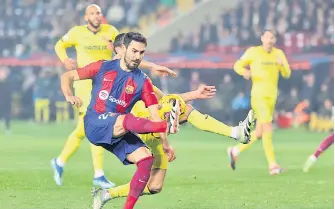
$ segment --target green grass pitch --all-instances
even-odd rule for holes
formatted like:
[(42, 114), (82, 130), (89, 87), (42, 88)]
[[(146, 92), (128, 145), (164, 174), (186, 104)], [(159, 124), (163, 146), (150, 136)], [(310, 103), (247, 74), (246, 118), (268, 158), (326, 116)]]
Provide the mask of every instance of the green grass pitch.
[[(177, 160), (170, 165), (165, 185), (162, 193), (154, 196), (145, 196), (140, 198), (137, 209), (283, 209), (332, 209), (334, 204), (333, 155), (333, 148), (324, 153), (313, 168), (310, 173), (302, 173), (302, 166), (308, 155), (314, 152), (320, 142), (328, 134), (312, 133), (300, 129), (275, 131), (274, 139), (277, 158), (281, 165), (289, 171), (277, 176), (269, 176), (261, 141), (240, 156), (235, 173), (227, 167), (226, 147), (235, 144), (232, 139), (209, 133), (202, 132), (189, 126), (183, 126), (179, 134), (170, 137), (177, 154)], [(91, 157), (87, 140), (83, 143), (81, 147), (65, 167), (64, 185), (60, 188), (53, 183), (50, 160), (59, 154), (68, 135), (74, 127), (74, 123), (39, 125), (20, 122), (14, 122), (11, 135), (7, 137), (0, 132), (0, 209), (86, 209), (91, 208), (92, 200), (90, 193), (92, 186), (92, 177), (93, 173)], [(105, 174), (113, 181), (118, 184), (128, 183), (136, 166), (123, 166), (112, 154), (105, 152)], [(104, 208), (121, 209), (125, 199), (117, 199), (109, 202)]]

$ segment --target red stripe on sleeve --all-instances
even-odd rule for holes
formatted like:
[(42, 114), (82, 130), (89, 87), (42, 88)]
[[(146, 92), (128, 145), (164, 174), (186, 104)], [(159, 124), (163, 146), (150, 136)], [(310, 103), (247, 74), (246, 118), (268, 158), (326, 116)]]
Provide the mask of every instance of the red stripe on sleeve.
[(103, 61), (104, 60), (99, 60), (101, 61), (94, 62), (81, 68), (78, 68), (77, 71), (80, 79), (87, 79), (95, 77), (100, 69), (102, 65)]
[(144, 82), (143, 88), (142, 91), (142, 95), (141, 97), (144, 102), (147, 108), (148, 107), (152, 105), (158, 104), (158, 102), (156, 96), (154, 92), (153, 87), (151, 80), (147, 77)]

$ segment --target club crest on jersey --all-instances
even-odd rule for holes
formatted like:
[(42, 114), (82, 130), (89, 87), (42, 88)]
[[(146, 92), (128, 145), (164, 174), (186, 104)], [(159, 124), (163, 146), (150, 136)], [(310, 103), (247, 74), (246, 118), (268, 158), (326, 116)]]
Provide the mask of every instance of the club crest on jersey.
[(134, 92), (134, 87), (130, 85), (127, 85), (125, 89), (126, 93), (129, 94), (133, 94)]
[(102, 100), (107, 100), (109, 95), (108, 91), (104, 90), (103, 90), (99, 92), (99, 98)]

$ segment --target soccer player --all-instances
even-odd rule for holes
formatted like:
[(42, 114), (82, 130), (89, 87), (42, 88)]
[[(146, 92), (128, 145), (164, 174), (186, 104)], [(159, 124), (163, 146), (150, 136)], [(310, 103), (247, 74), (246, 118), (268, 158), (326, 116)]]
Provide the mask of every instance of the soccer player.
[[(123, 209), (132, 209), (136, 203), (139, 196), (145, 187), (150, 176), (150, 172), (153, 161), (153, 157), (150, 151), (142, 141), (135, 133), (160, 133), (164, 151), (170, 159), (174, 159), (174, 153), (167, 139), (167, 133), (176, 133), (178, 129), (180, 112), (178, 102), (175, 102), (169, 116), (168, 122), (161, 120), (158, 114), (158, 102), (153, 91), (153, 87), (151, 81), (138, 67), (143, 57), (147, 45), (146, 38), (138, 33), (127, 33), (124, 38), (124, 52), (121, 56), (121, 59), (109, 61), (98, 61), (78, 69), (64, 73), (61, 79), (62, 87), (63, 92), (67, 101), (74, 105), (81, 106), (82, 102), (80, 98), (72, 95), (72, 82), (76, 80), (93, 79), (92, 98), (84, 119), (84, 124), (86, 136), (92, 144), (102, 147), (117, 156), (121, 162), (125, 165), (136, 163), (137, 169), (130, 183), (130, 192)], [(144, 101), (150, 112), (152, 120), (136, 117), (130, 112), (135, 103), (140, 100)], [(101, 205), (94, 205), (94, 208), (101, 208)]]
[[(272, 127), (273, 115), (277, 97), (278, 88), (279, 72), (286, 79), (290, 78), (291, 72), (287, 60), (283, 51), (274, 47), (276, 40), (276, 32), (272, 30), (265, 30), (261, 37), (262, 46), (249, 47), (239, 60), (234, 64), (234, 70), (248, 81), (251, 77), (252, 82), (251, 99), (251, 104), (252, 108), (255, 112), (257, 121), (256, 125), (256, 129), (251, 135), (250, 143), (246, 145), (238, 145), (233, 147), (229, 147), (227, 150), (231, 168), (235, 170), (237, 156), (251, 146), (259, 138), (263, 138), (263, 145), (269, 168), (269, 173), (273, 175), (281, 173), (283, 170), (276, 161), (274, 151), (272, 140)], [(246, 69), (247, 65), (251, 70)]]
[[(100, 7), (94, 4), (93, 4), (86, 7), (85, 20), (87, 21), (87, 25), (77, 26), (74, 27), (65, 35), (59, 40), (55, 46), (55, 51), (67, 70), (72, 70), (77, 67), (83, 67), (93, 62), (100, 60), (111, 60), (113, 49), (113, 42), (118, 33), (116, 28), (107, 24), (101, 24), (101, 20), (102, 16)], [(57, 185), (62, 185), (63, 168), (68, 159), (73, 155), (80, 145), (85, 136), (83, 119), (89, 103), (92, 86), (92, 80), (84, 80), (74, 82), (75, 95), (79, 97), (83, 101), (83, 105), (79, 109), (79, 114), (77, 126), (73, 132), (70, 135), (62, 151), (58, 157), (52, 159), (51, 163), (54, 173), (54, 179)], [(91, 149), (93, 161), (94, 173), (93, 185), (108, 188), (116, 186), (106, 178), (103, 171), (103, 148), (91, 144)], [(140, 65), (140, 67), (155, 71), (159, 74), (163, 74), (168, 73), (174, 75), (172, 71), (164, 67), (147, 62), (143, 60)], [(73, 46), (75, 47), (77, 55), (77, 62), (67, 56), (66, 49)]]
[[(164, 120), (168, 119), (168, 115), (172, 108), (172, 103), (179, 100), (180, 110), (180, 123), (189, 122), (196, 127), (202, 130), (210, 131), (214, 133), (218, 133), (225, 136), (231, 137), (243, 143), (247, 143), (250, 137), (250, 130), (253, 126), (254, 120), (254, 115), (252, 110), (250, 112), (245, 120), (236, 127), (229, 127), (222, 123), (207, 115), (205, 115), (194, 109), (191, 105), (185, 103), (197, 99), (206, 99), (211, 98), (215, 95), (216, 91), (215, 87), (202, 85), (196, 90), (178, 95), (174, 94), (168, 95), (164, 95), (158, 88), (154, 86), (154, 90), (157, 98), (159, 101), (159, 115)], [(153, 165), (151, 171), (151, 175), (147, 185), (141, 195), (151, 195), (159, 193), (162, 190), (169, 162), (173, 161), (174, 159), (169, 160), (163, 151), (163, 147), (159, 139), (160, 135), (154, 134), (139, 134), (140, 138), (143, 140), (153, 153), (154, 159)], [(122, 197), (127, 197), (130, 191), (130, 183), (106, 190), (100, 189), (94, 191), (94, 197), (96, 204), (100, 204), (102, 205), (112, 199)], [(150, 113), (143, 102), (139, 100), (131, 111), (135, 116), (143, 118), (150, 118)], [(114, 43), (115, 51), (121, 53), (122, 53), (122, 36), (125, 34), (119, 34), (116, 38)], [(215, 127), (202, 126), (202, 124), (208, 122), (212, 123)], [(215, 128), (221, 128), (224, 130), (215, 130)], [(118, 58), (117, 54), (114, 58)]]
[(334, 142), (334, 131), (333, 133), (326, 137), (321, 143), (319, 147), (315, 152), (315, 153), (308, 158), (303, 168), (303, 171), (307, 173), (314, 164), (321, 154), (329, 148)]

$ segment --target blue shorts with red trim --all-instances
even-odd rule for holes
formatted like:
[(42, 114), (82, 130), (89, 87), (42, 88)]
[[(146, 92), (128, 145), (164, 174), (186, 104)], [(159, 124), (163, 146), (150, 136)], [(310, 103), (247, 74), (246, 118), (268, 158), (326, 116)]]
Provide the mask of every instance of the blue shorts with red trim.
[(120, 114), (111, 113), (107, 113), (99, 114), (92, 112), (87, 112), (84, 118), (84, 122), (85, 132), (86, 136), (91, 143), (97, 146), (101, 146), (118, 157), (121, 162), (125, 165), (132, 163), (127, 160), (127, 155), (133, 152), (141, 147), (146, 147), (145, 143), (138, 137), (136, 133), (129, 132), (122, 136), (117, 138), (113, 138), (113, 131), (115, 123), (117, 118)]

